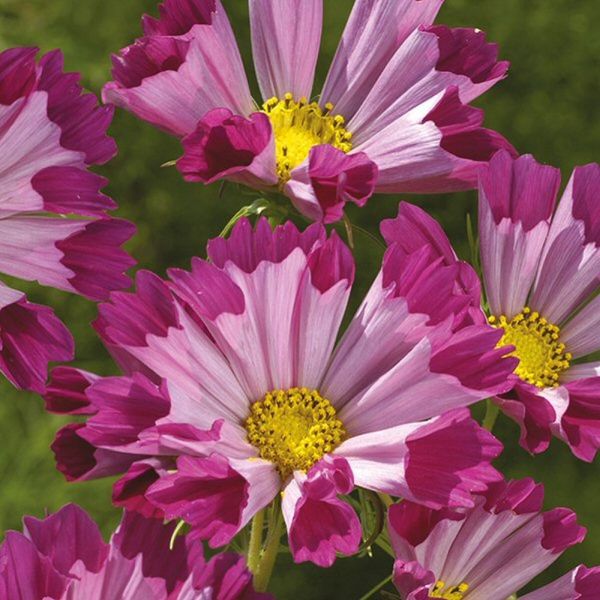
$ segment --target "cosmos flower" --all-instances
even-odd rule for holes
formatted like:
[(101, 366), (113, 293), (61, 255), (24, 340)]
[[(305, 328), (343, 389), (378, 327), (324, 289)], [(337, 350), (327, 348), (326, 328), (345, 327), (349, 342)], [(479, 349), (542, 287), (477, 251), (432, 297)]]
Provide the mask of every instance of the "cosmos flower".
[[(63, 56), (57, 51), (45, 55), (36, 63), (37, 50), (33, 48), (15, 48), (0, 52), (0, 273), (73, 292), (95, 300), (106, 299), (110, 290), (125, 288), (131, 281), (122, 273), (134, 263), (120, 247), (134, 232), (133, 224), (107, 217), (107, 211), (117, 207), (114, 202), (100, 192), (107, 180), (87, 170), (90, 165), (106, 163), (116, 152), (114, 141), (105, 134), (114, 112), (109, 108), (98, 106), (95, 96), (82, 93), (77, 73), (63, 73)], [(29, 303), (22, 292), (10, 288), (0, 282), (0, 369), (14, 385), (39, 392), (43, 392), (49, 361), (64, 361), (72, 358), (73, 342), (70, 334), (49, 308)], [(76, 215), (76, 218), (55, 218), (59, 215)]]
[[(431, 598), (442, 598), (448, 600), (507, 600), (550, 565), (569, 547), (582, 541), (587, 530), (577, 524), (575, 513), (563, 507), (542, 513), (543, 487), (530, 479), (493, 484), (485, 496), (481, 496), (472, 509), (434, 510), (404, 500), (389, 510), (389, 530), (397, 558), (394, 568), (394, 582), (403, 600), (427, 600)], [(600, 567), (590, 568), (579, 566), (555, 582), (536, 591), (518, 597), (523, 600), (595, 600), (600, 584)]]
[(98, 527), (80, 507), (72, 504), (41, 520), (31, 517), (24, 517), (24, 533), (9, 531), (0, 547), (0, 597), (12, 600), (33, 600), (45, 598), (61, 600), (270, 600), (270, 595), (254, 593), (250, 576), (242, 556), (229, 553), (216, 556), (208, 562), (203, 559), (201, 542), (179, 536), (171, 549), (169, 545), (176, 524), (164, 525), (161, 519), (156, 517), (146, 518), (136, 513), (125, 513), (120, 525), (108, 544), (103, 541)]
[(282, 192), (308, 219), (332, 222), (340, 219), (347, 201), (362, 206), (373, 192), (390, 193), (406, 192), (433, 193), (476, 188), (478, 167), (501, 147), (516, 152), (502, 136), (482, 127), (483, 112), (468, 104), (506, 76), (509, 63), (497, 61), (497, 45), (488, 43), (480, 30), (431, 25), (444, 0), (356, 0), (322, 90), (315, 98), (313, 87), (322, 29), (323, 0), (249, 0), (253, 55), (262, 101), (253, 101), (235, 37), (220, 0), (166, 0), (160, 7), (160, 18), (143, 17), (143, 37), (113, 57), (113, 79), (104, 89), (102, 97), (183, 140), (184, 154), (176, 165), (187, 181), (210, 183), (224, 178), (261, 190)]
[(479, 228), (483, 276), (492, 324), (504, 332), (502, 343), (516, 346), (514, 355), (521, 360), (514, 374), (515, 386), (512, 392), (497, 399), (502, 410), (521, 425), (521, 443), (528, 451), (536, 453), (546, 450), (553, 435), (565, 441), (577, 457), (592, 462), (600, 443), (600, 364), (591, 356), (600, 349), (600, 299), (598, 295), (600, 272), (600, 211), (597, 199), (600, 189), (600, 166), (592, 164), (575, 169), (555, 211), (556, 196), (561, 182), (558, 169), (538, 164), (532, 156), (523, 156), (514, 162), (508, 154), (500, 152), (491, 162), (480, 183)]
[(59, 469), (72, 481), (125, 473), (113, 488), (115, 503), (145, 513), (160, 508), (168, 519), (182, 518), (215, 548), (228, 543), (259, 511), (280, 496), (290, 545), (295, 560), (330, 566), (337, 552), (355, 553), (361, 538), (360, 523), (352, 507), (340, 498), (358, 486), (434, 506), (472, 506), (471, 495), (501, 477), (489, 462), (501, 452), (501, 444), (472, 419), (465, 406), (506, 389), (517, 359), (505, 358), (506, 348), (496, 348), (502, 332), (468, 318), (468, 309), (481, 303), (461, 287), (462, 268), (453, 260), (446, 264), (431, 244), (415, 242), (413, 250), (391, 242), (379, 274), (340, 342), (336, 341), (353, 282), (355, 266), (350, 252), (334, 232), (329, 238), (317, 223), (301, 233), (290, 223), (272, 230), (263, 218), (255, 229), (243, 218), (228, 239), (217, 238), (208, 243), (209, 260), (193, 259), (191, 272), (172, 268), (168, 283), (148, 272), (138, 272), (136, 293), (113, 293), (110, 302), (101, 306), (96, 328), (126, 375), (102, 379), (67, 367), (57, 371), (45, 399), (49, 411), (90, 415), (87, 422), (69, 424), (59, 432), (53, 445)]

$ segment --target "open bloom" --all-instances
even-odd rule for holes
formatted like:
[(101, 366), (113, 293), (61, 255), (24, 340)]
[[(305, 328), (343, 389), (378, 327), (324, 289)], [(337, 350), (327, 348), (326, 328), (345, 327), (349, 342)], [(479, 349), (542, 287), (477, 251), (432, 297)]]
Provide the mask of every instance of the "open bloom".
[(59, 469), (70, 479), (86, 479), (128, 471), (114, 486), (114, 502), (145, 513), (158, 507), (170, 518), (182, 518), (215, 548), (228, 543), (257, 512), (281, 493), (290, 546), (296, 561), (310, 560), (320, 565), (332, 565), (337, 551), (349, 554), (357, 550), (361, 535), (360, 524), (351, 506), (339, 498), (358, 486), (411, 499), (433, 507), (472, 505), (471, 492), (483, 490), (500, 476), (490, 463), (502, 446), (473, 420), (465, 406), (508, 388), (507, 378), (517, 362), (497, 346), (501, 332), (465, 317), (465, 309), (475, 302), (457, 283), (461, 270), (457, 264), (445, 264), (428, 242), (409, 253), (398, 243), (391, 243), (376, 280), (339, 344), (336, 340), (353, 281), (355, 267), (350, 252), (335, 233), (328, 238), (322, 226), (315, 224), (301, 234), (291, 222), (272, 231), (264, 218), (254, 230), (245, 218), (236, 225), (230, 239), (213, 239), (208, 246), (209, 260), (193, 259), (191, 272), (172, 269), (169, 283), (148, 272), (138, 273), (136, 294), (113, 293), (110, 303), (101, 305), (97, 329), (127, 375), (101, 379), (70, 368), (58, 370), (46, 398), (48, 408), (56, 412), (91, 415), (87, 422), (68, 425), (60, 431), (53, 445)]
[[(122, 273), (134, 263), (120, 247), (133, 233), (135, 227), (124, 221), (108, 218), (107, 211), (116, 207), (113, 201), (100, 192), (107, 180), (87, 170), (90, 165), (104, 163), (116, 153), (114, 141), (105, 134), (112, 117), (112, 109), (98, 106), (95, 96), (82, 93), (77, 74), (63, 72), (63, 56), (57, 51), (45, 55), (36, 63), (37, 50), (33, 48), (13, 48), (0, 53), (0, 273), (80, 294), (95, 300), (106, 299), (110, 290), (126, 288), (131, 280)], [(9, 288), (0, 282), (0, 369), (15, 386), (42, 392), (46, 379), (48, 362), (70, 360), (74, 352), (71, 335), (49, 308), (29, 303), (22, 292)], [(77, 215), (77, 218), (56, 218), (57, 215)]]
[(445, 192), (476, 187), (476, 169), (500, 147), (515, 151), (503, 137), (482, 127), (483, 113), (467, 104), (505, 77), (509, 63), (497, 61), (497, 45), (487, 43), (482, 31), (432, 25), (443, 0), (356, 0), (323, 88), (313, 101), (313, 86), (322, 28), (323, 0), (249, 0), (254, 64), (263, 100), (256, 103), (251, 96), (237, 44), (220, 0), (166, 0), (160, 7), (160, 18), (143, 17), (143, 37), (114, 57), (113, 81), (105, 86), (102, 98), (183, 139), (184, 153), (177, 166), (187, 180), (208, 183), (225, 178), (262, 190), (279, 190), (289, 197), (297, 209), (310, 219), (332, 222), (341, 218), (346, 201), (362, 206), (373, 192)]
[(490, 314), (490, 322), (504, 332), (502, 343), (513, 345), (520, 361), (514, 375), (515, 387), (511, 393), (497, 398), (502, 410), (517, 421), (522, 429), (521, 444), (534, 454), (546, 450), (553, 434), (565, 441), (580, 459), (592, 461), (600, 444), (600, 364), (588, 358), (600, 349), (600, 299), (598, 295), (600, 274), (600, 212), (597, 199), (600, 192), (600, 165), (592, 164), (575, 169), (558, 206), (554, 211), (560, 180), (559, 169), (541, 165), (530, 156), (523, 156), (514, 162), (508, 154), (500, 152), (491, 162), (480, 181), (479, 226), (483, 274)]
[[(507, 600), (556, 560), (567, 548), (582, 541), (587, 531), (576, 523), (576, 514), (563, 507), (542, 513), (543, 487), (528, 479), (518, 481), (501, 482), (492, 486), (470, 509), (434, 510), (407, 501), (391, 506), (389, 513), (389, 529), (397, 559), (394, 566), (394, 582), (403, 600), (427, 600), (431, 598), (442, 598), (448, 600)], [(600, 584), (600, 566), (590, 569), (580, 566), (555, 582), (536, 591), (519, 597), (523, 600), (595, 600)]]
[(42, 520), (25, 516), (23, 534), (9, 530), (0, 548), (0, 598), (14, 600), (35, 600), (40, 599), (69, 600), (268, 600), (272, 596), (254, 592), (243, 557), (233, 554), (221, 554), (206, 562), (203, 557), (201, 542), (179, 536), (171, 549), (169, 544), (175, 525), (164, 525), (162, 519), (155, 517), (146, 517), (133, 513), (125, 513), (120, 525), (108, 544), (104, 542), (97, 526), (80, 507), (70, 504)]

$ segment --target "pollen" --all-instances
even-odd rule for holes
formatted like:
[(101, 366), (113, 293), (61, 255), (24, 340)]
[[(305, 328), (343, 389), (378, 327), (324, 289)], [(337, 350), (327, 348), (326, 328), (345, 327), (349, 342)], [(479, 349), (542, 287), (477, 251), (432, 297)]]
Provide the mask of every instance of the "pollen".
[(260, 457), (274, 463), (284, 480), (296, 470), (306, 471), (326, 454), (332, 452), (345, 438), (346, 432), (342, 423), (337, 417), (335, 408), (316, 391), (305, 388), (292, 388), (287, 390), (276, 390), (268, 393), (260, 400), (252, 404), (249, 415), (245, 422), (249, 442), (259, 450)]
[(317, 102), (308, 102), (306, 98), (295, 101), (292, 93), (287, 93), (282, 100), (274, 96), (263, 104), (263, 112), (267, 114), (272, 124), (275, 139), (277, 171), (281, 188), (290, 178), (291, 171), (302, 163), (309, 155), (310, 150), (315, 146), (325, 144), (331, 145), (345, 153), (349, 152), (352, 148), (352, 134), (345, 128), (345, 120), (343, 116), (332, 114), (334, 106), (328, 102), (322, 109)]
[(446, 589), (446, 585), (444, 581), (438, 580), (429, 594), (429, 598), (439, 598), (447, 600), (462, 600), (469, 589), (469, 585), (464, 582), (458, 585), (453, 586)]
[(489, 317), (489, 321), (492, 326), (504, 329), (504, 334), (500, 341), (499, 346), (512, 345), (516, 348), (512, 354), (521, 360), (515, 372), (521, 379), (539, 388), (558, 387), (561, 373), (569, 368), (572, 355), (566, 351), (565, 345), (560, 342), (560, 331), (559, 327), (551, 323), (537, 312), (527, 307), (509, 321), (506, 316), (502, 315), (498, 317), (493, 316)]

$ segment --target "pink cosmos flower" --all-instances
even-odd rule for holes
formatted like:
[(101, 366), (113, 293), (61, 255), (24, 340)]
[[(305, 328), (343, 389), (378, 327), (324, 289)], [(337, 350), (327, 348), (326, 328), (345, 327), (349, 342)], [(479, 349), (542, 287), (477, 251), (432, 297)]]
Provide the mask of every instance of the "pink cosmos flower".
[(515, 345), (515, 355), (521, 360), (514, 376), (515, 386), (512, 392), (497, 399), (502, 410), (521, 425), (521, 445), (535, 454), (546, 450), (553, 435), (565, 441), (577, 457), (592, 462), (600, 443), (600, 363), (591, 360), (590, 355), (600, 350), (600, 300), (598, 296), (600, 272), (600, 211), (597, 199), (600, 189), (600, 165), (594, 164), (576, 168), (555, 211), (556, 198), (560, 183), (559, 169), (538, 164), (530, 155), (514, 160), (502, 151), (491, 162), (480, 181), (479, 226), (483, 275), (492, 324), (505, 332), (501, 343)]
[(143, 17), (144, 36), (113, 58), (113, 81), (105, 86), (102, 97), (183, 140), (184, 155), (176, 164), (186, 180), (207, 183), (226, 178), (260, 190), (280, 190), (308, 219), (332, 222), (341, 219), (346, 201), (362, 206), (374, 192), (391, 193), (405, 192), (432, 193), (475, 188), (477, 168), (501, 147), (516, 152), (502, 136), (482, 127), (483, 112), (467, 104), (507, 75), (508, 63), (497, 61), (497, 46), (486, 42), (485, 34), (478, 30), (432, 25), (443, 0), (356, 0), (322, 91), (312, 101), (314, 77), (322, 30), (323, 0), (249, 0), (254, 63), (263, 100), (256, 103), (251, 96), (236, 40), (220, 0), (166, 0), (160, 7), (160, 18)]
[(213, 239), (208, 246), (209, 260), (193, 259), (191, 272), (171, 269), (168, 283), (148, 272), (138, 272), (135, 294), (112, 293), (111, 302), (101, 306), (96, 328), (126, 374), (121, 377), (100, 378), (70, 368), (57, 370), (45, 400), (50, 411), (90, 415), (86, 423), (75, 423), (62, 428), (53, 445), (59, 469), (73, 481), (127, 472), (115, 485), (113, 499), (117, 504), (146, 513), (160, 507), (169, 519), (182, 518), (215, 548), (226, 544), (261, 510), (281, 494), (290, 547), (295, 560), (331, 566), (338, 551), (349, 555), (357, 550), (362, 535), (359, 521), (351, 506), (341, 499), (357, 486), (411, 499), (432, 507), (472, 505), (471, 493), (481, 491), (501, 476), (489, 463), (502, 450), (499, 442), (470, 418), (466, 405), (509, 389), (508, 375), (517, 363), (497, 346), (502, 333), (484, 323), (468, 318), (469, 309), (481, 303), (462, 288), (463, 268), (453, 260), (446, 263), (430, 243), (414, 241), (413, 249), (391, 242), (375, 282), (341, 340), (336, 343), (356, 269), (350, 252), (335, 233), (328, 238), (323, 227), (315, 224), (301, 233), (290, 223), (272, 230), (263, 218), (254, 231), (246, 218), (237, 224), (229, 239)]
[[(114, 141), (105, 134), (114, 112), (109, 108), (98, 107), (95, 96), (82, 93), (77, 74), (63, 72), (63, 60), (60, 51), (48, 53), (36, 63), (36, 48), (13, 48), (0, 53), (0, 273), (80, 294), (95, 300), (107, 298), (109, 291), (127, 287), (131, 281), (122, 273), (134, 263), (120, 247), (134, 232), (134, 227), (127, 222), (109, 218), (106, 213), (117, 205), (99, 191), (107, 180), (87, 170), (90, 165), (104, 163), (116, 153)], [(0, 369), (14, 385), (42, 393), (46, 379), (48, 362), (71, 360), (73, 353), (73, 342), (70, 334), (49, 308), (29, 303), (22, 292), (9, 288), (0, 282)], [(54, 218), (58, 215), (77, 215), (77, 218)]]
[[(389, 529), (397, 559), (394, 568), (394, 582), (403, 600), (427, 600), (432, 597), (450, 600), (506, 600), (550, 565), (569, 547), (582, 541), (587, 530), (577, 524), (575, 513), (563, 507), (542, 513), (543, 487), (530, 479), (496, 484), (469, 509), (435, 510), (407, 501), (391, 506), (389, 513)], [(598, 597), (600, 582), (600, 567), (588, 568), (580, 566), (557, 581), (534, 592), (518, 597), (523, 600), (593, 600)]]
[(233, 554), (220, 554), (207, 562), (203, 559), (201, 542), (178, 536), (171, 550), (169, 544), (175, 525), (164, 525), (161, 519), (156, 517), (147, 518), (134, 513), (125, 513), (119, 527), (108, 544), (103, 541), (98, 527), (80, 507), (70, 504), (42, 520), (31, 517), (24, 517), (24, 534), (9, 530), (0, 548), (0, 598), (14, 600), (35, 600), (44, 598), (62, 600), (268, 600), (271, 595), (255, 593), (243, 557)]

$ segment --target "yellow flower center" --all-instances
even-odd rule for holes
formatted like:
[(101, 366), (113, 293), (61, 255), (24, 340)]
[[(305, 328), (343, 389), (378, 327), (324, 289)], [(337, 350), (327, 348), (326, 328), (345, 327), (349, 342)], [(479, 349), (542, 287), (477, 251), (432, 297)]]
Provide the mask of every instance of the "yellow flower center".
[(464, 582), (458, 585), (450, 587), (446, 590), (446, 584), (441, 580), (436, 582), (434, 589), (430, 591), (429, 598), (439, 598), (447, 600), (462, 600), (469, 588), (469, 585)]
[(569, 368), (572, 355), (565, 351), (565, 345), (559, 341), (560, 328), (549, 322), (538, 313), (527, 307), (510, 321), (503, 315), (497, 317), (493, 316), (489, 317), (489, 322), (495, 327), (503, 329), (505, 333), (499, 342), (499, 346), (514, 345), (516, 350), (511, 354), (519, 358), (520, 362), (515, 372), (521, 379), (539, 388), (552, 387), (558, 386), (560, 374)]
[(343, 424), (337, 417), (335, 408), (316, 391), (305, 388), (292, 388), (287, 390), (277, 390), (267, 393), (262, 399), (252, 404), (249, 415), (245, 423), (249, 442), (259, 449), (260, 457), (274, 463), (284, 479), (296, 470), (306, 471), (326, 454), (333, 451), (343, 440), (346, 434)]
[(340, 115), (332, 115), (333, 105), (328, 102), (323, 110), (316, 102), (308, 102), (305, 97), (296, 102), (291, 93), (287, 93), (282, 100), (274, 96), (263, 104), (263, 112), (267, 114), (270, 120), (274, 131), (276, 150), (277, 171), (281, 187), (289, 180), (291, 171), (298, 166), (307, 158), (312, 147), (318, 145), (329, 144), (347, 154), (352, 148), (352, 134), (346, 130), (344, 117)]

